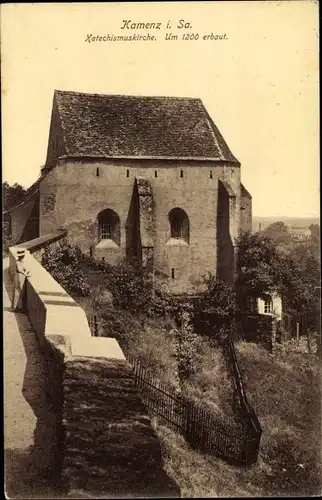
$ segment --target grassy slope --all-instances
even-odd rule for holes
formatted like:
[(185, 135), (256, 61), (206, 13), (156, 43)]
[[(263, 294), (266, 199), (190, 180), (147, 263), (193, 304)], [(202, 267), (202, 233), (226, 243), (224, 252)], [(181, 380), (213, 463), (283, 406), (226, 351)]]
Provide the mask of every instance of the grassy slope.
[(155, 418), (153, 421), (163, 447), (163, 452), (167, 471), (180, 485), (183, 497), (200, 496), (206, 497), (215, 496), (242, 497), (315, 495), (321, 492), (320, 470), (320, 397), (320, 368), (316, 357), (302, 354), (287, 354), (284, 359), (276, 359), (258, 345), (241, 343), (237, 346), (239, 359), (245, 379), (250, 401), (258, 413), (263, 429), (261, 448), (258, 463), (249, 469), (232, 467), (217, 459), (193, 451), (182, 438), (162, 425)]
[(275, 358), (262, 348), (253, 344), (242, 342), (238, 344), (238, 355), (245, 380), (246, 388), (250, 401), (260, 418), (263, 430), (261, 454), (261, 460), (265, 467), (265, 473), (256, 478), (259, 485), (273, 494), (306, 495), (319, 493), (321, 488), (321, 379), (320, 362), (316, 356), (301, 353), (289, 353)]
[[(88, 318), (96, 314), (100, 323), (99, 335), (115, 337), (124, 351), (129, 353), (133, 358), (137, 359), (170, 389), (178, 389), (177, 363), (173, 353), (175, 342), (174, 332), (175, 324), (171, 318), (148, 318), (145, 314), (134, 316), (125, 310), (113, 308), (111, 294), (106, 291), (108, 280), (99, 272), (91, 272), (86, 272), (92, 291), (90, 297), (73, 297), (85, 311)], [(233, 398), (233, 386), (222, 351), (218, 348), (214, 348), (205, 337), (200, 337), (196, 354), (196, 373), (184, 384), (184, 391), (195, 401), (207, 406), (217, 417), (219, 421), (228, 422), (233, 426), (237, 426), (232, 406)]]
[[(177, 371), (177, 362), (174, 355), (175, 338), (173, 329), (174, 325), (171, 319), (139, 317), (134, 317), (125, 311), (114, 309), (111, 305), (105, 308), (103, 315), (106, 333), (108, 331), (117, 339), (120, 344), (133, 358), (137, 359), (170, 389), (180, 389)], [(206, 339), (200, 337), (196, 354), (196, 371), (184, 385), (184, 392), (197, 402), (207, 405), (220, 421), (229, 421), (232, 426), (236, 425), (232, 406), (233, 392), (232, 382), (227, 370), (226, 363), (220, 349), (212, 347)]]
[[(320, 369), (316, 356), (295, 353), (275, 358), (258, 345), (241, 342), (237, 346), (238, 356), (244, 377), (248, 396), (260, 419), (263, 429), (260, 457), (257, 464), (247, 470), (230, 466), (221, 461), (191, 450), (182, 437), (153, 420), (162, 443), (167, 470), (181, 487), (183, 496), (227, 496), (232, 497), (253, 496), (310, 495), (320, 493), (320, 449), (321, 437), (320, 400)], [(101, 298), (105, 283), (97, 283), (97, 276), (93, 276), (93, 281), (98, 287), (89, 299), (79, 300), (89, 316), (94, 312), (104, 319), (104, 334), (116, 337), (121, 345), (126, 345), (133, 356), (138, 357), (154, 371), (155, 375), (171, 387), (176, 387), (175, 364), (172, 355), (172, 339), (169, 333), (173, 325), (162, 320), (148, 320), (144, 317), (136, 318), (124, 311), (115, 311), (108, 297)], [(210, 405), (219, 418), (232, 420), (231, 403), (232, 390), (222, 355), (218, 350), (210, 347), (203, 339), (198, 348), (200, 362), (198, 371), (186, 386), (187, 391), (196, 399)]]

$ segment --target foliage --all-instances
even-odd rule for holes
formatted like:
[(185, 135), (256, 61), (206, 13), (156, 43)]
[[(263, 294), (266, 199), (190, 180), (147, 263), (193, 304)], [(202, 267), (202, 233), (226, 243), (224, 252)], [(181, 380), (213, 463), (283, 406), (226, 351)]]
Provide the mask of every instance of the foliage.
[(224, 349), (216, 344), (213, 340), (205, 336), (198, 335), (194, 344), (194, 352), (193, 356), (194, 364), (194, 373), (191, 373), (187, 379), (182, 380), (182, 390), (187, 397), (211, 411), (218, 421), (224, 425), (236, 429), (240, 422), (236, 415), (233, 403), (234, 399), (234, 392), (233, 381), (226, 359)]
[(24, 187), (17, 183), (10, 185), (6, 181), (2, 183), (3, 206), (3, 210), (6, 211), (11, 209), (23, 202), (26, 198), (28, 191)]
[(285, 244), (289, 243), (291, 240), (291, 236), (285, 223), (281, 221), (279, 221), (271, 224), (264, 229), (261, 234), (268, 237), (272, 239), (276, 245)]
[(281, 265), (279, 253), (273, 241), (262, 233), (243, 233), (239, 238), (238, 244), (239, 248), (239, 265), (238, 288), (244, 296), (251, 296), (265, 298), (270, 294), (274, 292), (281, 293), (282, 289), (281, 274), (280, 276)]
[(272, 239), (260, 233), (251, 234), (245, 233), (239, 237), (239, 270), (238, 287), (243, 296), (252, 296), (265, 298), (274, 292), (278, 293), (283, 299), (283, 305), (288, 311), (307, 312), (313, 311), (316, 306), (315, 287), (319, 285), (320, 275), (320, 268), (318, 256), (317, 244), (309, 243), (299, 246), (290, 246), (287, 252), (276, 245)]
[(90, 294), (91, 290), (87, 280), (87, 275), (83, 268), (84, 262), (84, 256), (79, 248), (66, 239), (59, 241), (57, 245), (48, 246), (45, 250), (41, 259), (41, 263), (44, 267), (65, 290), (72, 295), (81, 296), (87, 296)]
[(315, 355), (296, 352), (282, 352), (272, 356), (263, 348), (251, 343), (241, 342), (236, 345), (239, 363), (242, 371), (249, 400), (259, 416), (263, 429), (261, 452), (261, 460), (265, 462), (266, 466), (262, 473), (253, 476), (257, 483), (264, 489), (269, 489), (270, 495), (315, 495), (321, 487), (321, 452), (320, 448), (321, 436), (321, 370), (320, 363)]
[(181, 381), (188, 378), (197, 371), (197, 348), (199, 339), (197, 334), (195, 333), (190, 320), (190, 316), (188, 312), (182, 312), (181, 325), (180, 329), (176, 330), (176, 342), (174, 350), (174, 354), (178, 365), (178, 374)]
[[(251, 403), (256, 409), (263, 427), (263, 431), (259, 461), (250, 468), (235, 467), (208, 455), (200, 453), (192, 449), (181, 436), (170, 430), (155, 417), (152, 421), (161, 443), (166, 472), (180, 485), (182, 498), (210, 497), (233, 498), (262, 498), (286, 496), (305, 496), (319, 495), (321, 491), (320, 452), (321, 415), (320, 410), (320, 378), (317, 367), (318, 363), (313, 357), (298, 354), (289, 356), (285, 364), (270, 356), (268, 352), (256, 345), (247, 343), (240, 343), (238, 347), (240, 362), (247, 385), (246, 389)], [(220, 384), (220, 380), (213, 376), (213, 386)]]
[(319, 243), (320, 241), (320, 226), (317, 224), (311, 224), (309, 227), (309, 228), (311, 232), (311, 241), (315, 243)]
[(124, 261), (110, 268), (107, 275), (108, 285), (109, 289), (113, 295), (113, 305), (118, 308), (126, 309), (134, 313), (138, 313), (146, 308), (150, 307), (152, 292), (152, 285), (151, 278), (147, 272), (138, 265)]
[(318, 303), (316, 292), (316, 287), (320, 286), (320, 274), (319, 247), (317, 243), (309, 242), (303, 244), (294, 246), (290, 245), (288, 254), (281, 254), (280, 258), (281, 266), (282, 293), (283, 293), (285, 307), (289, 310), (301, 313), (305, 312), (313, 319), (317, 309)]
[(194, 306), (193, 302), (189, 296), (174, 296), (168, 293), (165, 293), (160, 290), (156, 288), (153, 295), (149, 308), (147, 311), (150, 316), (158, 316), (174, 318), (178, 325), (181, 321), (181, 316), (183, 312), (188, 312), (192, 314)]
[(10, 236), (5, 232), (3, 230), (3, 240), (2, 247), (3, 255), (7, 255), (9, 250), (9, 247), (13, 245), (13, 243)]
[(281, 260), (283, 268), (281, 275), (283, 282), (282, 291), (283, 289), (284, 302), (288, 310), (293, 311), (310, 313), (315, 311), (317, 303), (315, 292), (315, 287), (320, 285), (320, 267), (318, 261), (310, 251), (308, 254), (302, 253), (304, 248), (299, 248), (293, 251), (287, 256), (283, 256)]
[(162, 317), (181, 318), (181, 312), (184, 310), (191, 311), (193, 307), (188, 297), (182, 297), (178, 298), (163, 292), (156, 287), (153, 291), (152, 275), (148, 271), (135, 262), (122, 261), (115, 266), (109, 268), (105, 271), (109, 289), (113, 295), (113, 303), (115, 307), (127, 310), (135, 314), (140, 314), (143, 312), (149, 317)]
[(216, 335), (219, 341), (219, 339), (226, 328), (230, 326), (233, 317), (237, 310), (236, 294), (232, 286), (228, 283), (217, 279), (214, 275), (209, 274), (205, 279), (206, 291), (198, 297), (194, 304), (193, 315), (193, 320), (197, 329), (203, 329), (205, 333), (212, 334), (216, 329)]

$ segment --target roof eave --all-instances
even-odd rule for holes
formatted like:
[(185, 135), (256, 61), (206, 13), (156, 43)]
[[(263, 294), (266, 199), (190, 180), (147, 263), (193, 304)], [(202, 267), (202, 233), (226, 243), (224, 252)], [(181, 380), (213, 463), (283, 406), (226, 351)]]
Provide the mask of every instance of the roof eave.
[(67, 155), (69, 154), (58, 157), (59, 160), (65, 159), (78, 160), (92, 159), (99, 160), (109, 160), (113, 159), (122, 160), (151, 160), (182, 161), (204, 161), (222, 163), (234, 163), (240, 166), (240, 163), (237, 159), (231, 160), (215, 157), (196, 157), (198, 156), (191, 157), (169, 156), (137, 155), (103, 155), (105, 156), (97, 155)]

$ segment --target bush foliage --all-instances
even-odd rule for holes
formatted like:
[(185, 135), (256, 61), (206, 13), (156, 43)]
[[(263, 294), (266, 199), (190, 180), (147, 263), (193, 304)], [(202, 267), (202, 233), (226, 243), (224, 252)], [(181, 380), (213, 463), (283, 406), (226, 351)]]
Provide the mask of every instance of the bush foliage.
[(219, 327), (230, 322), (230, 319), (233, 317), (237, 310), (236, 295), (234, 288), (229, 283), (216, 279), (217, 278), (210, 273), (205, 279), (206, 290), (198, 299), (195, 303), (194, 310), (195, 316), (201, 315), (204, 323), (211, 325), (215, 324)]
[(134, 313), (138, 313), (143, 309), (149, 310), (151, 304), (152, 290), (152, 283), (149, 275), (141, 268), (137, 265), (122, 261), (117, 265), (108, 270), (107, 273), (108, 287), (113, 295), (113, 305), (119, 308), (126, 309)]
[(84, 269), (84, 255), (78, 247), (63, 239), (56, 245), (48, 246), (42, 255), (41, 263), (44, 267), (65, 290), (73, 296), (89, 296), (91, 292), (91, 289), (88, 283), (87, 275)]
[(183, 312), (181, 318), (181, 327), (176, 330), (176, 340), (174, 350), (174, 354), (177, 361), (179, 378), (181, 381), (188, 378), (197, 371), (197, 353), (199, 337), (194, 331), (190, 316), (188, 312)]

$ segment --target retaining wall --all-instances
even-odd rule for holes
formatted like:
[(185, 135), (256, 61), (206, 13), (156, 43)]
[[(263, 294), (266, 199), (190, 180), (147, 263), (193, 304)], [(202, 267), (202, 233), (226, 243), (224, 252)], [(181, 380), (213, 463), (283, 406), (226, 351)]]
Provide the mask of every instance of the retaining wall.
[[(160, 445), (134, 383), (133, 372), (115, 338), (92, 337), (84, 311), (52, 277), (31, 254), (33, 250), (37, 252), (44, 241), (35, 240), (24, 245), (27, 249), (23, 262), (30, 275), (27, 279), (19, 274), (23, 291), (23, 305), (36, 334), (47, 364), (45, 386), (48, 399), (58, 416), (57, 439), (58, 443), (55, 476), (65, 494), (84, 494), (100, 496), (180, 497), (180, 489), (164, 472)], [(10, 272), (14, 279), (16, 271), (16, 257), (17, 247), (10, 247)], [(49, 236), (49, 241), (54, 241), (65, 235), (60, 232)]]

